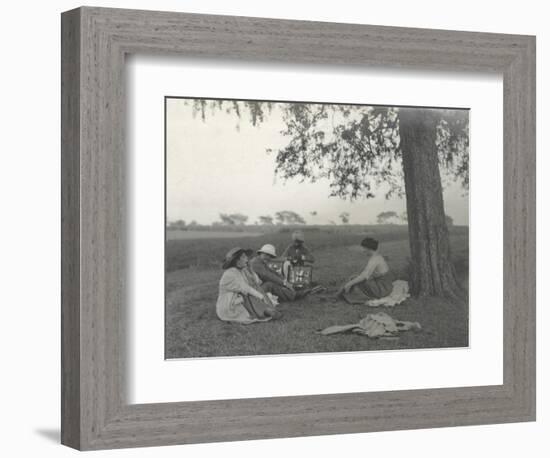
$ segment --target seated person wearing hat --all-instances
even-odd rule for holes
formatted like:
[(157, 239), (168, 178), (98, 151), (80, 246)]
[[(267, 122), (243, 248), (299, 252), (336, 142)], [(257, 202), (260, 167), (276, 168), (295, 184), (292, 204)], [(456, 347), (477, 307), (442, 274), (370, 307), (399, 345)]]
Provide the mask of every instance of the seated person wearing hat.
[(373, 298), (381, 298), (389, 295), (392, 291), (394, 278), (384, 257), (378, 251), (379, 242), (373, 238), (367, 237), (361, 243), (362, 248), (366, 251), (368, 257), (368, 261), (363, 271), (358, 275), (353, 277), (345, 283), (345, 285), (338, 291), (337, 296), (341, 296), (345, 293), (348, 293), (357, 287), (367, 296)]
[(245, 250), (239, 247), (234, 247), (226, 255), (222, 267), (224, 271), (219, 283), (219, 292), (216, 307), (217, 316), (220, 320), (246, 324), (280, 318), (280, 313), (274, 307), (264, 291), (258, 286), (259, 279), (250, 277), (246, 271), (248, 264), (248, 257)]
[(284, 251), (281, 257), (289, 261), (290, 265), (288, 263), (283, 264), (283, 276), (288, 279), (289, 275), (289, 265), (301, 266), (314, 263), (314, 258), (309, 248), (305, 244), (305, 239), (303, 231), (297, 230), (292, 233), (292, 242)]
[(270, 244), (266, 244), (257, 251), (257, 256), (252, 259), (250, 266), (262, 282), (261, 286), (263, 290), (277, 296), (280, 302), (288, 302), (302, 297), (310, 291), (297, 292), (288, 281), (268, 266), (268, 261), (277, 257), (275, 247)]

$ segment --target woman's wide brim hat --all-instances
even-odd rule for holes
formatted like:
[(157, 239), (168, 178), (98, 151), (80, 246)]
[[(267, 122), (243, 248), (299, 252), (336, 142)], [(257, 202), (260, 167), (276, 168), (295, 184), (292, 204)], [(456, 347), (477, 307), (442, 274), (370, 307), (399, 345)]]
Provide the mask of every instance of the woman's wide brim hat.
[(239, 247), (235, 247), (231, 249), (230, 249), (225, 256), (222, 266), (223, 269), (227, 269), (232, 266), (235, 262), (245, 251), (243, 248)]

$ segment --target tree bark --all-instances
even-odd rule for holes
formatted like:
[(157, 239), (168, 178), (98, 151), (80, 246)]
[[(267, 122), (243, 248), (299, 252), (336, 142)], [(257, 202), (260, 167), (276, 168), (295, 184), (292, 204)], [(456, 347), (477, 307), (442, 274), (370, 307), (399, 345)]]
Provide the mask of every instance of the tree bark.
[(400, 134), (407, 207), (409, 239), (411, 255), (411, 291), (416, 295), (456, 296), (461, 294), (452, 262), (449, 235), (445, 217), (442, 188), (436, 143), (436, 128), (439, 120), (434, 110), (409, 109), (401, 108), (399, 114)]

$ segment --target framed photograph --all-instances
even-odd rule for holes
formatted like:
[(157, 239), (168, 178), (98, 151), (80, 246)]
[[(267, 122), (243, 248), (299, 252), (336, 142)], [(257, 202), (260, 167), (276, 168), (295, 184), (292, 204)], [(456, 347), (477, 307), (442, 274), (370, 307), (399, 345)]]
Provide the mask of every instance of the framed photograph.
[(83, 7), (62, 14), (62, 444), (84, 450), (528, 421), (535, 420), (535, 37), (525, 36)]
[[(185, 358), (426, 348), (468, 347), (469, 280), (468, 276), (469, 178), (469, 110), (463, 109), (252, 100), (202, 99), (169, 96), (165, 98), (166, 150), (166, 301), (165, 320), (166, 358)], [(227, 323), (265, 323), (257, 326), (227, 326)], [(432, 155), (423, 164), (419, 154)], [(430, 254), (416, 258), (413, 252)], [(368, 307), (379, 309), (367, 315)], [(361, 339), (347, 333), (369, 336)], [(427, 244), (435, 245), (428, 253)]]

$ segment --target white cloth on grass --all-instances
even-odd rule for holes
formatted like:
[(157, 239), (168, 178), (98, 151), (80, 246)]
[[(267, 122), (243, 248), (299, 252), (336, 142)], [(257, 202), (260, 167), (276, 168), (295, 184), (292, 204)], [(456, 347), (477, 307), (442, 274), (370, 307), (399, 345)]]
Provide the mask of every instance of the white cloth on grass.
[(271, 301), (272, 305), (275, 307), (279, 305), (279, 301), (278, 297), (269, 292), (266, 294)]
[(331, 326), (318, 332), (323, 335), (331, 335), (339, 333), (352, 332), (358, 334), (365, 335), (372, 338), (379, 337), (384, 337), (395, 336), (399, 331), (414, 330), (421, 331), (421, 325), (417, 322), (412, 322), (395, 320), (389, 315), (383, 312), (371, 314), (367, 314), (359, 323), (346, 325), (339, 325)]
[(371, 307), (385, 306), (392, 307), (401, 303), (410, 297), (409, 290), (409, 286), (407, 281), (403, 280), (395, 280), (392, 284), (392, 291), (389, 295), (382, 298), (377, 299), (367, 300), (365, 304)]

